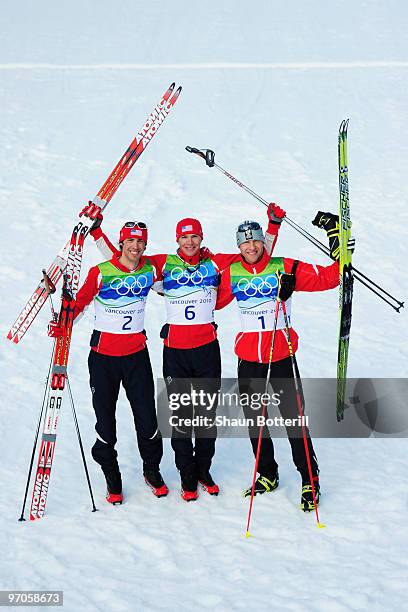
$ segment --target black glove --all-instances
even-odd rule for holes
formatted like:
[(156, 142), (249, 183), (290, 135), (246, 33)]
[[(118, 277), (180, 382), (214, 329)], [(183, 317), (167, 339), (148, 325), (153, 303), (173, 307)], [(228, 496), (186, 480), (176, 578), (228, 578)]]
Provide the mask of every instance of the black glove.
[(333, 214), (329, 212), (323, 212), (319, 211), (316, 215), (315, 219), (312, 222), (312, 224), (325, 230), (329, 239), (329, 243), (330, 253), (331, 258), (335, 260), (339, 260), (340, 254), (339, 229), (339, 216)]
[(295, 274), (290, 274), (284, 273), (279, 276), (280, 282), (279, 292), (278, 296), (281, 301), (286, 301), (290, 298), (292, 294), (295, 289), (296, 282), (296, 278)]

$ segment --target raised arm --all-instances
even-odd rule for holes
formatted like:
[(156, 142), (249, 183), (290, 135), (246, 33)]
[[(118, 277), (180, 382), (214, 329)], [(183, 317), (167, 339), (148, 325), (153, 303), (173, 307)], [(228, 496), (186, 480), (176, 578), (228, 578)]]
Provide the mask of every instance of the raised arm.
[(339, 266), (337, 261), (327, 266), (316, 265), (300, 261), (294, 260), (290, 258), (284, 258), (285, 273), (295, 275), (295, 291), (303, 291), (312, 292), (328, 290), (339, 286)]
[(90, 233), (93, 238), (94, 238), (96, 245), (105, 259), (111, 259), (113, 255), (121, 256), (121, 251), (114, 246), (111, 242), (107, 236), (102, 230), (99, 225), (96, 229), (92, 229)]
[(272, 256), (273, 251), (277, 241), (278, 235), (283, 219), (286, 215), (286, 211), (274, 203), (270, 203), (267, 211), (268, 219), (268, 225), (267, 230), (265, 234), (265, 248), (269, 256)]

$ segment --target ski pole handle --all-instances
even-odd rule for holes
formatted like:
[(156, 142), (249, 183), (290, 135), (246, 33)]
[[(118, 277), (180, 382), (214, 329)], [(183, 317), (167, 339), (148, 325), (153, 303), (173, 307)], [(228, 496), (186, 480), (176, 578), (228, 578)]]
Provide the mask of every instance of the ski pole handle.
[(198, 150), (200, 149), (194, 147), (186, 146), (186, 150), (191, 153), (193, 153), (199, 156), (205, 160), (207, 166), (212, 167), (214, 167), (215, 163), (214, 161), (215, 157), (215, 154), (213, 150), (208, 149)]

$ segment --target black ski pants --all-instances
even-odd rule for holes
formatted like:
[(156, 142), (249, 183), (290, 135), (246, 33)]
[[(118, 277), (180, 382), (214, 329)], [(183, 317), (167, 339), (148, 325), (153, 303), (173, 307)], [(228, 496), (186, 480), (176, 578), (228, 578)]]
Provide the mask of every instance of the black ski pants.
[(114, 447), (117, 441), (116, 432), (116, 406), (121, 382), (124, 388), (132, 410), (140, 455), (143, 461), (143, 469), (158, 469), (163, 453), (162, 439), (158, 429), (155, 405), (154, 384), (148, 349), (146, 348), (135, 353), (124, 356), (112, 356), (100, 354), (91, 349), (88, 360), (93, 407), (96, 415), (96, 427), (97, 439), (92, 449), (92, 455), (96, 462), (100, 464), (104, 472), (118, 471), (117, 452)]
[[(292, 366), (290, 357), (271, 364), (270, 377), (270, 385), (275, 393), (279, 393), (280, 403), (278, 407), (281, 415), (285, 419), (297, 420), (299, 413)], [(239, 359), (238, 364), (238, 380), (240, 394), (265, 394), (265, 383), (269, 365)], [(310, 481), (301, 424), (293, 426), (287, 426), (286, 430), (291, 447), (293, 461), (302, 478), (303, 484)], [(276, 474), (278, 466), (274, 456), (274, 448), (268, 428), (264, 426), (259, 458), (258, 471), (261, 475), (273, 478)], [(256, 457), (259, 433), (259, 428), (256, 421), (256, 415), (261, 414), (261, 410), (255, 413), (248, 402), (241, 402), (246, 420), (254, 419), (254, 425), (248, 427), (251, 442), (254, 454)], [(318, 475), (318, 465), (308, 430), (305, 427), (313, 477)], [(296, 364), (296, 374), (301, 388), (300, 375)], [(302, 394), (302, 410), (303, 408), (303, 392)], [(267, 392), (271, 393), (270, 387)]]
[[(191, 393), (192, 388), (198, 393), (203, 389), (206, 393), (217, 394), (221, 384), (221, 360), (218, 339), (196, 348), (188, 349), (177, 349), (164, 346), (163, 355), (163, 376), (165, 380), (168, 395), (173, 394)], [(214, 422), (217, 403), (216, 401), (212, 408), (208, 409), (209, 405), (195, 406), (191, 405), (183, 407), (180, 413), (182, 417), (188, 418), (204, 416), (208, 419), (204, 427), (194, 427), (195, 439), (195, 445), (192, 440), (193, 432), (193, 427), (177, 429), (173, 428), (171, 442), (175, 455), (176, 466), (180, 471), (189, 470), (195, 466), (199, 469), (205, 470), (210, 468), (215, 451), (215, 445), (217, 430)]]

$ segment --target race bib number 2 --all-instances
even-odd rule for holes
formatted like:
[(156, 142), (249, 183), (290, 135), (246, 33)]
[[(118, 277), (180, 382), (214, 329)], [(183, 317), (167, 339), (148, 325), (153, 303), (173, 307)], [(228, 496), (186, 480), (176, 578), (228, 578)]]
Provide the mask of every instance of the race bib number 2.
[(133, 318), (132, 316), (128, 315), (126, 316), (124, 316), (124, 322), (122, 328), (123, 331), (131, 331), (132, 329), (131, 325)]

